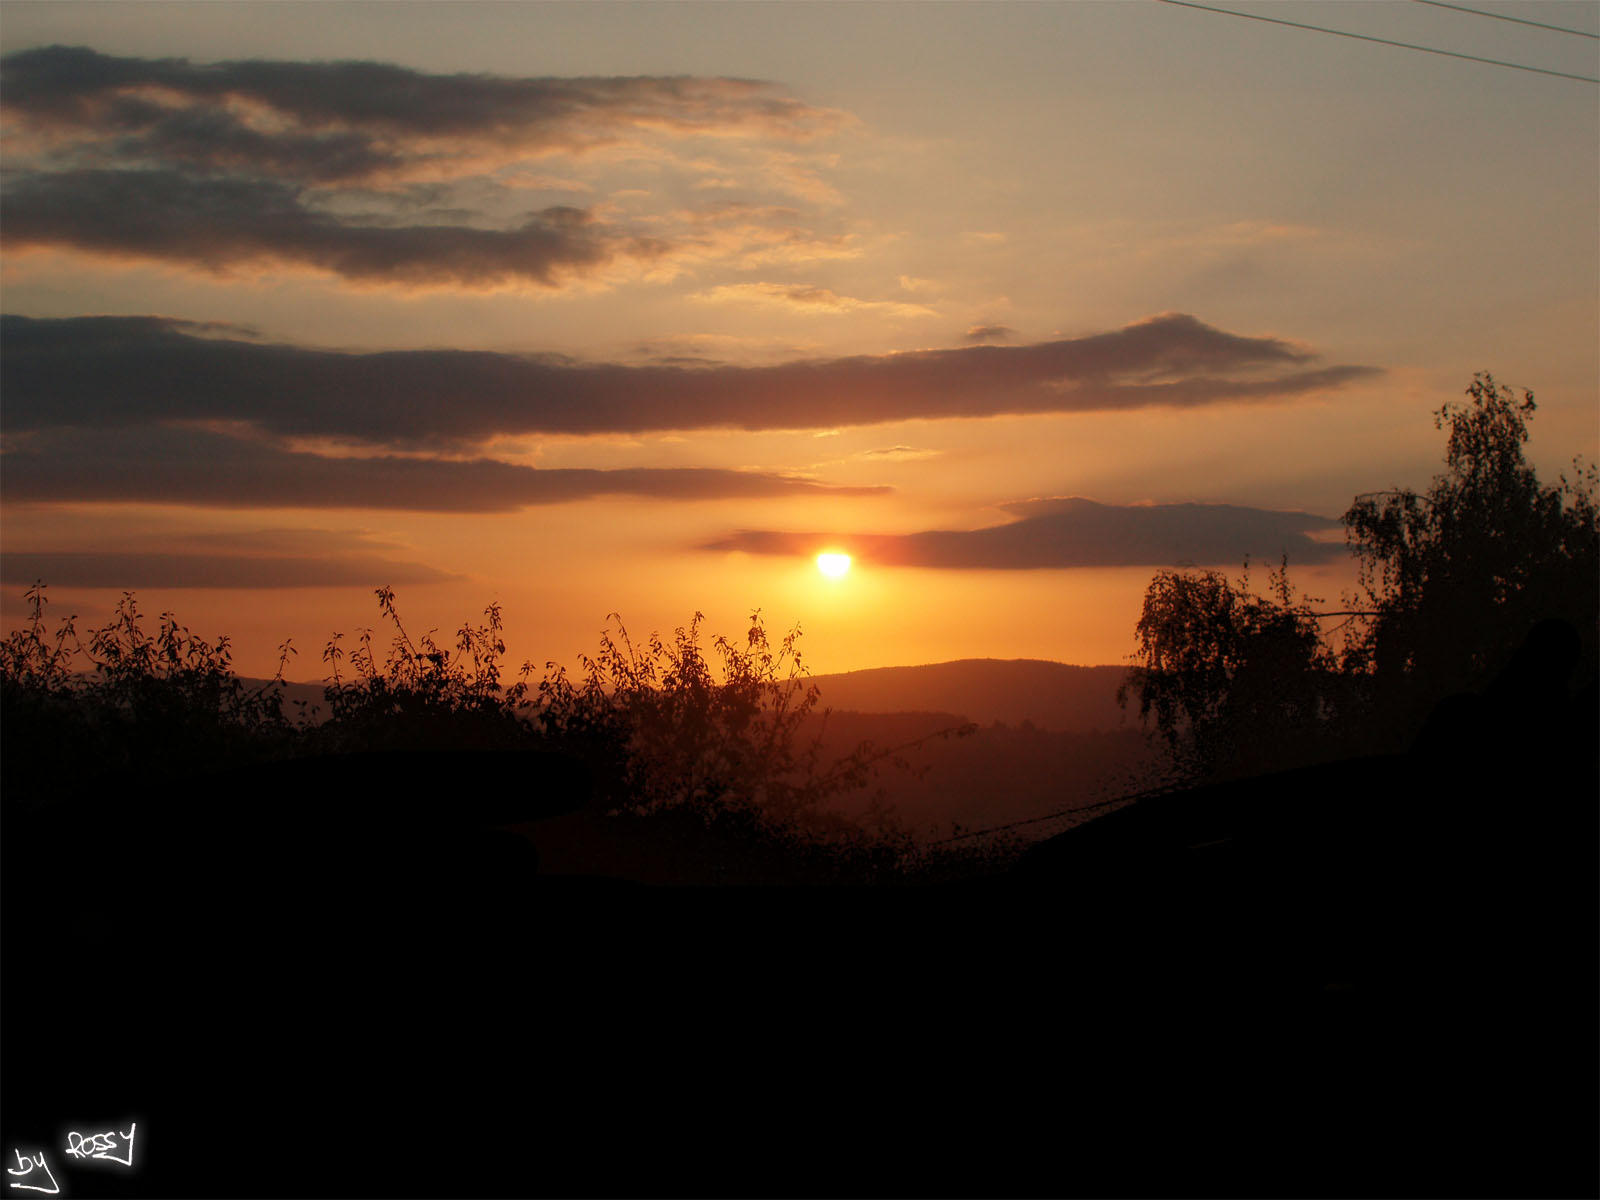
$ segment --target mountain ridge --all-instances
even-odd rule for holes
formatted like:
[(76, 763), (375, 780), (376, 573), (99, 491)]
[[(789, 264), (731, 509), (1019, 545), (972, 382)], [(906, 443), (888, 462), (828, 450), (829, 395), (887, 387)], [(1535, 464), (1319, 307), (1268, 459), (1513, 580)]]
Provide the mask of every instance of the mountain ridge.
[[(869, 668), (809, 676), (805, 680), (820, 689), (819, 707), (842, 712), (884, 713), (935, 712), (952, 714), (981, 725), (1029, 723), (1044, 730), (1080, 733), (1136, 726), (1138, 716), (1125, 712), (1115, 700), (1127, 668), (1107, 665), (1081, 666), (1040, 659), (966, 658), (937, 663)], [(286, 709), (301, 700), (326, 712), (322, 683), (285, 681), (284, 690)], [(252, 690), (267, 686), (269, 679), (245, 678), (241, 681)]]
[(872, 668), (809, 677), (820, 692), (820, 705), (838, 710), (866, 712), (937, 711), (956, 713), (982, 725), (1031, 723), (1039, 728), (1067, 732), (1085, 732), (1114, 729), (1135, 723), (1115, 700), (1127, 671), (1121, 666), (1080, 666), (1039, 659), (973, 658), (913, 666)]

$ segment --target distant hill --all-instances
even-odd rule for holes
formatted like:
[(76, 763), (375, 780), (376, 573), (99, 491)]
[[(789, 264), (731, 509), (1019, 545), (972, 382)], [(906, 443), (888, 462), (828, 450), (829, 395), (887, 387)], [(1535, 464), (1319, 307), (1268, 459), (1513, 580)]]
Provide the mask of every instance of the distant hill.
[[(840, 712), (884, 713), (933, 712), (956, 715), (984, 726), (997, 722), (1015, 726), (1026, 720), (1042, 730), (1079, 733), (1138, 727), (1137, 710), (1127, 714), (1116, 703), (1116, 692), (1126, 673), (1121, 666), (1074, 666), (1043, 660), (968, 659), (936, 664), (871, 669), (811, 677), (821, 692), (820, 706)], [(319, 718), (328, 715), (321, 683), (288, 683), (284, 687), (286, 712), (293, 716), (295, 700), (305, 700), (308, 708), (321, 708)], [(252, 690), (266, 685), (268, 681), (253, 678), (242, 681)]]
[(936, 711), (959, 714), (976, 723), (1019, 725), (1025, 720), (1042, 729), (1067, 732), (1107, 731), (1137, 725), (1137, 709), (1128, 715), (1118, 706), (1115, 695), (1127, 669), (1116, 666), (1081, 667), (1041, 660), (969, 659), (937, 664), (872, 669), (813, 677), (821, 692), (821, 706), (843, 711), (872, 712)]

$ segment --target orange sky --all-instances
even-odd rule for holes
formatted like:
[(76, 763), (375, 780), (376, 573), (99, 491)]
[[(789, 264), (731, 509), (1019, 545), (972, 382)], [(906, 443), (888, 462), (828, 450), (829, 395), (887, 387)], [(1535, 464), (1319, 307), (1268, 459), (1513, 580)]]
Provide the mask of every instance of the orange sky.
[[(574, 658), (617, 610), (636, 636), (705, 614), (710, 632), (738, 633), (755, 607), (779, 630), (799, 623), (816, 672), (983, 656), (1122, 662), (1147, 580), (1161, 565), (1236, 565), (1287, 551), (1305, 590), (1334, 602), (1351, 581), (1335, 521), (1357, 491), (1427, 484), (1443, 454), (1430, 414), (1486, 369), (1539, 398), (1529, 455), (1547, 477), (1600, 448), (1600, 123), (1593, 85), (1158, 5), (63, 5), (11, 2), (0, 27), (4, 194), (0, 201), (0, 501), (0, 616), (14, 628), (28, 579), (48, 581), (53, 612), (103, 622), (124, 586), (208, 636), (231, 634), (242, 672), (270, 673), (285, 637), (300, 649), (289, 677), (315, 680), (327, 635), (378, 623), (372, 588), (392, 584), (410, 625), (450, 632), (494, 600), (505, 607), (512, 661)], [(1293, 3), (1274, 15), (1576, 74), (1598, 75), (1594, 41), (1420, 6)], [(1589, 28), (1592, 6), (1486, 3), (1483, 7)], [(856, 556), (849, 574), (829, 580), (812, 561), (824, 544)]]

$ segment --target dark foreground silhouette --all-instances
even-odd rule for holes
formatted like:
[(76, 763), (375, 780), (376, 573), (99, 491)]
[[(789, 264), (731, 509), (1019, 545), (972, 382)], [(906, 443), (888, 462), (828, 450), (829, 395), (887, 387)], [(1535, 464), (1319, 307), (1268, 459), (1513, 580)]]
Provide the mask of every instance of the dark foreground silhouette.
[[(964, 885), (875, 888), (648, 887), (631, 878), (540, 872), (541, 829), (582, 840), (603, 829), (582, 764), (556, 754), (359, 754), (214, 775), (161, 798), (92, 793), (45, 815), (8, 808), (4, 841), (4, 1149), (48, 1150), (65, 1195), (911, 1194), (1592, 1195), (1596, 1190), (1596, 693), (1570, 697), (1560, 634), (1535, 639), (1488, 693), (1449, 701), (1407, 755), (1355, 760), (1140, 801), (1033, 848), (1008, 875)], [(62, 1165), (66, 1132), (122, 1128), (137, 1120), (136, 1172)]]

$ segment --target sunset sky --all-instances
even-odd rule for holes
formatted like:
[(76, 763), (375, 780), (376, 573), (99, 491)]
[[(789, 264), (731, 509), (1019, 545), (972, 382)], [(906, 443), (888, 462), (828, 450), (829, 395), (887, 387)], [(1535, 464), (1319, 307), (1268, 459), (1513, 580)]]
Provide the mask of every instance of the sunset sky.
[[(1431, 415), (1484, 369), (1538, 398), (1529, 455), (1546, 479), (1600, 452), (1600, 86), (1158, 2), (1006, 4), (5, 4), (1, 8), (0, 600), (10, 629), (33, 578), (48, 582), (52, 613), (103, 623), (124, 587), (208, 637), (230, 634), (242, 673), (270, 674), (285, 637), (300, 651), (287, 676), (315, 681), (328, 635), (379, 623), (372, 588), (392, 585), (409, 626), (450, 633), (495, 600), (504, 607), (512, 662), (575, 659), (617, 610), (636, 638), (705, 613), (709, 630), (736, 634), (756, 607), (776, 630), (799, 624), (815, 672), (980, 657), (1124, 662), (1146, 582), (1158, 567), (1290, 558), (1293, 579), (1333, 603), (1353, 579), (1337, 519), (1357, 492), (1428, 484), (1444, 452)], [(1218, 2), (1224, 8), (1583, 76), (1600, 76), (1600, 41), (1423, 3)], [(1600, 4), (1473, 1), (1480, 10), (1600, 34)], [(817, 570), (824, 549), (853, 555), (842, 577)]]

